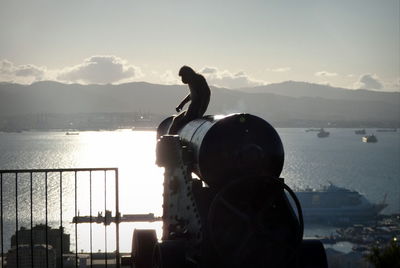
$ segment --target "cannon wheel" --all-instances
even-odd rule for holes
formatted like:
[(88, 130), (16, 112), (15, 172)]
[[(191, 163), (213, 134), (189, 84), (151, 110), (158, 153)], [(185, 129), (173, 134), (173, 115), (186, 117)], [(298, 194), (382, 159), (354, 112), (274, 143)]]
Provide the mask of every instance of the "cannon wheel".
[(210, 240), (214, 247), (222, 262), (226, 263), (231, 267), (262, 267), (271, 265), (271, 267), (280, 267), (288, 256), (293, 256), (296, 247), (291, 242), (294, 235), (288, 231), (288, 226), (281, 220), (280, 211), (280, 198), (279, 196), (283, 194), (283, 190), (279, 184), (266, 177), (236, 179), (220, 190), (212, 202), (208, 214), (208, 229)]
[(161, 243), (157, 243), (154, 248), (153, 255), (152, 268), (185, 268), (185, 249), (183, 241), (176, 241), (170, 240), (168, 241), (164, 241)]
[(133, 234), (132, 243), (132, 250), (131, 254), (132, 260), (132, 268), (146, 268), (151, 266), (153, 249), (157, 242), (157, 238), (156, 233), (154, 229), (135, 229)]

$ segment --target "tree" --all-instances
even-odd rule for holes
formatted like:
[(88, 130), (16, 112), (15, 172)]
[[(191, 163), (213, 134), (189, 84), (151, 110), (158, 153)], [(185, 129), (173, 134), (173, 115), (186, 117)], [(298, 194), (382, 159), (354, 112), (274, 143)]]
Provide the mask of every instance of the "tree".
[(393, 239), (388, 246), (381, 248), (377, 247), (373, 247), (370, 254), (366, 256), (367, 260), (371, 263), (377, 268), (400, 268), (400, 248), (399, 244), (396, 239)]

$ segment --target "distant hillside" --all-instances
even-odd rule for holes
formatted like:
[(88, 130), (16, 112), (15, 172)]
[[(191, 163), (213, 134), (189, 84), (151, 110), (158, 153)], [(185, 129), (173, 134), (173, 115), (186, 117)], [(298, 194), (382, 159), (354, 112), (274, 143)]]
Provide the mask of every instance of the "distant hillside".
[(363, 89), (351, 90), (343, 88), (338, 88), (325, 85), (315, 84), (303, 82), (287, 81), (276, 84), (271, 84), (264, 86), (260, 86), (249, 88), (243, 88), (242, 91), (250, 93), (271, 93), (284, 96), (295, 97), (319, 97), (327, 99), (347, 100), (362, 101), (382, 101), (400, 105), (400, 100), (399, 93), (371, 91)]
[[(360, 122), (364, 124), (379, 124), (387, 121), (391, 126), (400, 124), (400, 92), (377, 92), (365, 90), (351, 90), (298, 82), (285, 82), (261, 87), (245, 88), (239, 91), (219, 88), (212, 88), (212, 98), (207, 114), (225, 114), (235, 112), (249, 112), (260, 116), (271, 122), (286, 123), (291, 126), (310, 124), (314, 122), (339, 122), (343, 123)], [(169, 115), (175, 112), (175, 107), (187, 93), (187, 86), (171, 85), (173, 86), (151, 84), (141, 82), (116, 85), (93, 85), (63, 84), (55, 82), (40, 82), (30, 85), (23, 85), (4, 83), (0, 83), (0, 116), (10, 116), (28, 114), (53, 113), (64, 114), (89, 113), (107, 113), (140, 112), (164, 115)]]

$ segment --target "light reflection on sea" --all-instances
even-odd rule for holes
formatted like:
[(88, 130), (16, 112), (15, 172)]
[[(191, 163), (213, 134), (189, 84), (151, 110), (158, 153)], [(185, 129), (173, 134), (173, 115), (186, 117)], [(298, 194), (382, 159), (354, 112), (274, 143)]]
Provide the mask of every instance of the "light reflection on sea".
[[(82, 132), (78, 135), (67, 135), (63, 132), (40, 132), (0, 133), (0, 169), (55, 168), (82, 168), (115, 167), (119, 169), (120, 187), (120, 210), (122, 214), (135, 213), (147, 213), (162, 214), (162, 191), (163, 169), (155, 166), (155, 152), (156, 136), (154, 131), (116, 131)], [(282, 176), (292, 188), (318, 187), (332, 183), (359, 191), (373, 202), (381, 202), (386, 193), (389, 206), (383, 212), (388, 213), (398, 212), (400, 208), (400, 133), (396, 132), (378, 133), (379, 142), (375, 144), (366, 144), (361, 142), (361, 136), (355, 135), (353, 129), (330, 129), (330, 138), (318, 139), (315, 132), (306, 133), (303, 129), (278, 129), (285, 148), (285, 163)], [(74, 229), (71, 223), (74, 213), (73, 194), (73, 178), (65, 178), (64, 184), (66, 191), (63, 195), (71, 197), (63, 204), (64, 224), (71, 235), (71, 243), (74, 244)], [(130, 251), (133, 228), (155, 228), (161, 236), (161, 223), (120, 224), (121, 238), (121, 251)], [(49, 178), (51, 214), (49, 220), (53, 227), (58, 227), (58, 180)], [(103, 189), (105, 183), (94, 174), (93, 183), (94, 202), (92, 211), (96, 216), (98, 211), (104, 211)], [(80, 216), (89, 215), (88, 198), (88, 179), (81, 179), (78, 188), (78, 208)], [(78, 249), (89, 250), (89, 224), (79, 224), (78, 229)], [(103, 250), (104, 226), (93, 224), (94, 239), (94, 251)], [(19, 201), (22, 215), (29, 216), (22, 209), (29, 206), (27, 185), (20, 185), (19, 190)], [(34, 215), (35, 223), (44, 223), (43, 200)], [(108, 250), (115, 248), (113, 238), (115, 227), (111, 224), (108, 228)], [(309, 237), (318, 234), (328, 234), (333, 230), (316, 228), (305, 232)], [(34, 188), (37, 193), (44, 193), (44, 185), (38, 178)], [(13, 201), (4, 201), (4, 207), (8, 207), (12, 216)], [(114, 204), (110, 194), (107, 203), (107, 208), (114, 210)], [(109, 194), (113, 192), (114, 185), (110, 183), (107, 187)], [(15, 229), (11, 223), (7, 230), (11, 234)], [(40, 203), (40, 194), (37, 194), (35, 204)], [(12, 196), (14, 187), (10, 186), (9, 196)], [(5, 178), (4, 184), (12, 184), (12, 179), (8, 183)], [(27, 226), (26, 219), (23, 226)]]
[[(155, 152), (156, 136), (154, 131), (135, 131), (128, 130), (120, 131), (81, 132), (77, 135), (67, 135), (63, 132), (25, 132), (16, 134), (10, 133), (0, 133), (0, 169), (74, 168), (87, 168), (116, 167), (119, 171), (119, 193), (121, 214), (146, 213), (162, 214), (162, 188), (163, 170), (155, 165)], [(71, 243), (74, 244), (74, 227), (70, 223), (74, 214), (73, 188), (74, 184), (73, 177), (67, 174), (63, 183), (63, 218), (66, 231), (71, 234)], [(59, 227), (59, 179), (49, 178), (49, 221), (53, 227)], [(132, 232), (133, 228), (156, 228), (159, 236), (161, 231), (161, 223), (120, 224), (121, 242), (121, 250), (130, 251)], [(93, 204), (92, 211), (95, 216), (99, 210), (104, 212), (104, 185), (103, 174), (93, 173)], [(34, 202), (36, 209), (34, 216), (34, 223), (44, 223), (44, 178), (34, 178), (35, 195)], [(82, 216), (89, 215), (89, 178), (87, 173), (86, 178), (79, 178), (78, 189), (78, 213)], [(21, 225), (29, 227), (29, 185), (19, 185), (19, 206)], [(4, 226), (9, 229), (10, 233), (15, 231), (13, 215), (15, 189), (12, 177), (7, 182), (5, 177), (3, 185), (10, 185), (9, 199), (4, 201), (4, 208), (8, 205), (12, 224)], [(78, 249), (89, 250), (89, 224), (79, 224), (78, 229)], [(93, 224), (95, 251), (104, 249), (104, 226)], [(107, 186), (107, 208), (115, 212), (113, 183), (109, 182)], [(108, 250), (115, 248), (115, 244), (113, 236), (115, 232), (114, 226), (110, 225), (107, 229)], [(26, 221), (23, 220), (24, 212)], [(30, 179), (26, 178), (26, 184)]]

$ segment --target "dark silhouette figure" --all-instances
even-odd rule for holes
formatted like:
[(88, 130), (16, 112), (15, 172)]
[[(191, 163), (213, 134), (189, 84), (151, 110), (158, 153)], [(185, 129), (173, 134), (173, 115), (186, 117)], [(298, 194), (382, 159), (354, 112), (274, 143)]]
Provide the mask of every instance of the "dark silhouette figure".
[[(210, 99), (210, 89), (207, 83), (205, 78), (201, 75), (197, 73), (191, 68), (187, 66), (182, 66), (179, 73), (184, 84), (188, 84), (190, 92), (181, 102), (176, 108), (176, 111), (180, 113), (174, 117), (173, 121), (169, 130), (169, 134), (175, 134), (187, 123), (192, 120), (202, 117), (207, 109)], [(181, 111), (185, 104), (190, 102), (189, 106), (187, 110)]]

